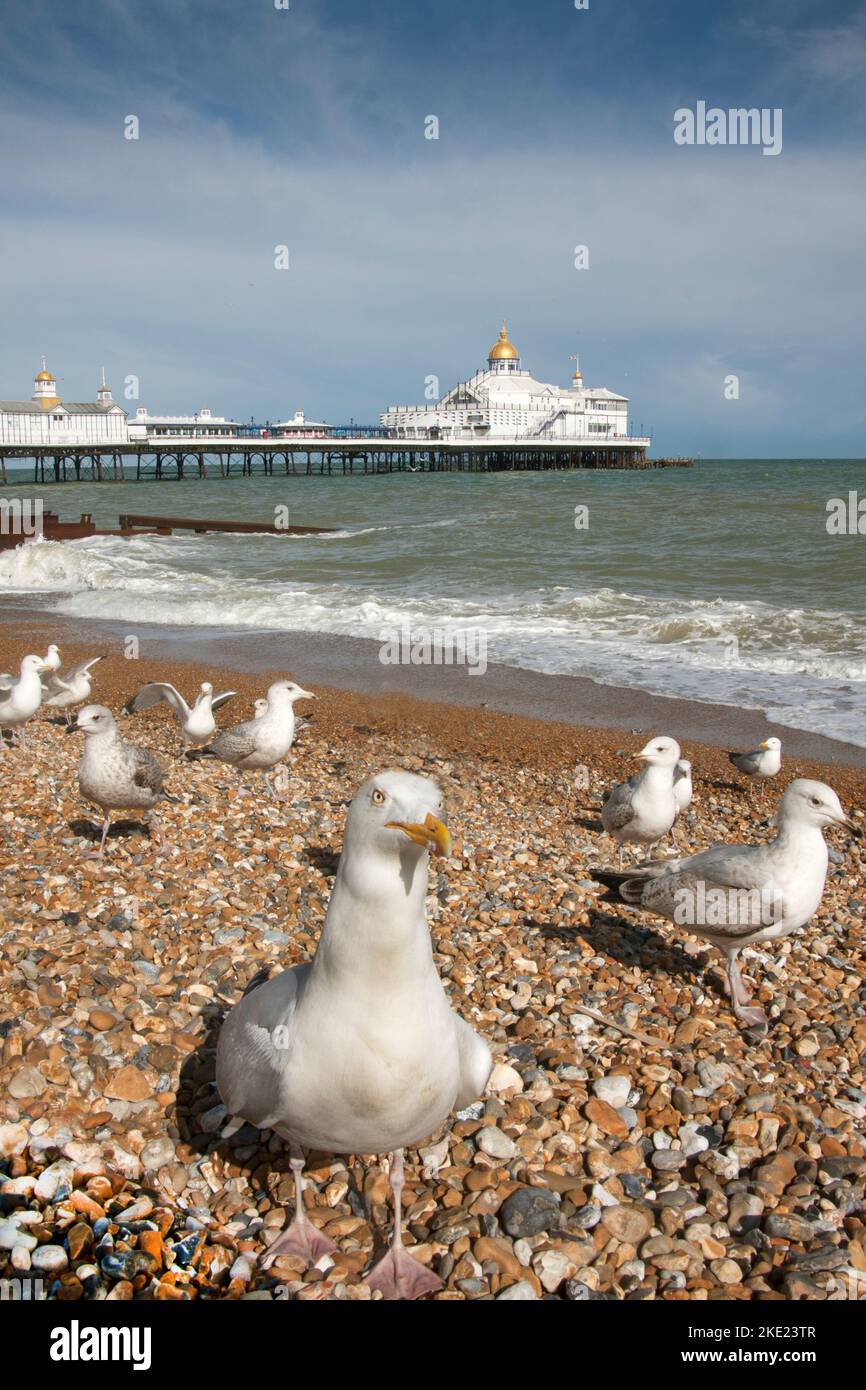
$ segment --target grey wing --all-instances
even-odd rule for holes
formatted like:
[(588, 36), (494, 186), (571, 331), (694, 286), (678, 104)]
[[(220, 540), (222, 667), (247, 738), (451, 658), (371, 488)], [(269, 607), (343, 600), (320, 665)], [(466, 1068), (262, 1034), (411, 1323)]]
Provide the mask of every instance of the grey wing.
[(680, 864), (683, 871), (719, 884), (740, 888), (762, 887), (768, 880), (771, 871), (766, 846), (718, 844), (681, 860)]
[(756, 751), (744, 753), (734, 753), (732, 752), (728, 754), (730, 762), (742, 772), (746, 774), (752, 774), (758, 771), (761, 755), (761, 750), (754, 750)]
[(634, 788), (627, 782), (615, 786), (611, 791), (602, 808), (601, 816), (604, 827), (608, 832), (624, 828), (633, 819), (635, 814), (632, 802)]
[(16, 682), (17, 678), (9, 673), (0, 674), (0, 701), (8, 699), (12, 693), (12, 689)]
[(138, 786), (146, 788), (155, 793), (159, 793), (163, 791), (166, 776), (165, 771), (158, 760), (150, 750), (132, 745), (126, 745), (133, 757), (134, 766), (133, 773), (133, 782)]
[[(783, 919), (786, 914), (785, 900), (773, 881), (762, 847), (719, 845), (681, 861), (675, 871), (646, 878), (639, 896), (640, 906), (673, 920), (687, 929), (691, 927), (721, 939), (734, 939)], [(635, 900), (630, 894), (624, 893), (629, 901)]]
[(104, 658), (100, 655), (86, 661), (83, 661), (77, 664), (64, 674), (64, 679), (70, 681), (74, 678), (89, 671), (91, 667)]
[(230, 763), (243, 759), (253, 753), (258, 745), (258, 720), (252, 720), (222, 731), (208, 747), (218, 757)]
[(302, 964), (279, 974), (250, 992), (229, 1012), (222, 1026), (217, 1048), (216, 1079), (220, 1095), (230, 1114), (240, 1116), (261, 1128), (274, 1119), (281, 1080), (291, 1044), (295, 1011), (311, 968), (310, 964)]
[(51, 697), (68, 692), (70, 688), (65, 678), (56, 673), (52, 673), (47, 679), (42, 682), (43, 692), (44, 697)]
[(170, 683), (153, 682), (147, 684), (140, 689), (134, 697), (130, 699), (124, 707), (125, 711), (129, 713), (140, 712), (162, 702), (168, 703), (177, 715), (183, 718), (189, 715), (189, 708), (182, 696)]
[(237, 692), (233, 691), (228, 691), (217, 694), (213, 697), (211, 703), (211, 709), (216, 710), (236, 696)]

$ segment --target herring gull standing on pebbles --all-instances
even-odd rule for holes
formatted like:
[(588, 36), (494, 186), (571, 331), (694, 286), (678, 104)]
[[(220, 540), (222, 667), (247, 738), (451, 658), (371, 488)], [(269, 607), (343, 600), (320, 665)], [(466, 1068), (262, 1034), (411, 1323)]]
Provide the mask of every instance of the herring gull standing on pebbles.
[[(315, 699), (315, 695), (291, 681), (284, 680), (273, 683), (268, 689), (266, 710), (259, 716), (221, 732), (209, 746), (189, 754), (191, 758), (213, 757), (242, 771), (262, 770), (267, 773), (278, 764), (291, 748), (295, 730), (294, 702), (300, 699)], [(278, 797), (268, 775), (265, 780), (272, 797)]]
[(762, 742), (754, 751), (742, 753), (729, 751), (728, 758), (732, 765), (749, 778), (752, 783), (760, 781), (762, 796), (764, 795), (764, 780), (779, 773), (781, 766), (781, 741), (776, 737), (770, 737)]
[(434, 781), (411, 773), (391, 770), (370, 778), (355, 795), (347, 815), (343, 852), (314, 961), (288, 969), (247, 994), (227, 1015), (217, 1050), (217, 1085), (228, 1112), (262, 1128), (272, 1128), (290, 1143), (296, 1195), (294, 1220), (263, 1257), (264, 1266), (286, 1252), (313, 1262), (335, 1246), (309, 1220), (303, 1202), (303, 1149), (342, 1153), (391, 1153), (390, 1177), (395, 1209), (392, 1246), (368, 1277), (386, 1298), (414, 1298), (442, 1287), (439, 1279), (409, 1255), (402, 1243), (403, 1148), (418, 1144), (445, 1123), (450, 1113), (475, 1101), (483, 1091), (493, 1064), (488, 1046), (450, 1006), (435, 966), (425, 904), (428, 888), (428, 851), (448, 856), (451, 838), (440, 819), (441, 794)]
[(644, 761), (646, 766), (628, 781), (617, 785), (606, 795), (601, 812), (602, 827), (619, 843), (620, 866), (622, 866), (624, 844), (633, 842), (645, 845), (648, 854), (651, 847), (671, 830), (678, 813), (678, 807), (674, 792), (675, 769), (681, 755), (679, 744), (672, 738), (661, 736), (651, 740), (635, 757)]
[(736, 959), (743, 947), (784, 937), (810, 920), (822, 900), (829, 855), (822, 831), (825, 826), (838, 823), (855, 830), (831, 787), (809, 779), (796, 779), (786, 790), (778, 810), (776, 838), (764, 845), (716, 845), (693, 856), (651, 862), (626, 872), (595, 868), (588, 872), (609, 890), (601, 901), (622, 902), (662, 916), (717, 947), (726, 959), (727, 987), (736, 1017), (751, 1027), (768, 1023), (764, 1009), (749, 1005)]
[(164, 789), (165, 771), (151, 750), (124, 742), (111, 711), (101, 705), (89, 705), (80, 711), (75, 724), (69, 725), (65, 732), (69, 734), (84, 732), (85, 740), (78, 772), (80, 791), (87, 800), (101, 808), (103, 815), (102, 835), (97, 857), (103, 858), (112, 810), (147, 809), (150, 828), (161, 850), (162, 844), (161, 830), (153, 809), (167, 794)]

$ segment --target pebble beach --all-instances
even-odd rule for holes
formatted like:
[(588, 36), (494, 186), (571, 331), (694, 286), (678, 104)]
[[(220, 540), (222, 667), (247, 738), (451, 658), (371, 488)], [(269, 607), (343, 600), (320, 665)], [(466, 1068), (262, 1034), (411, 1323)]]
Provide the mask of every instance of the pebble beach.
[[(80, 799), (75, 776), (80, 747), (44, 707), (27, 728), (27, 750), (3, 747), (0, 822), (0, 1278), (37, 1279), (58, 1300), (379, 1299), (364, 1280), (392, 1223), (384, 1158), (311, 1154), (306, 1170), (308, 1215), (340, 1248), (310, 1269), (285, 1256), (264, 1272), (257, 1262), (291, 1216), (293, 1193), (288, 1151), (278, 1136), (246, 1126), (224, 1139), (226, 1116), (213, 1080), (219, 1022), (252, 981), (312, 957), (332, 886), (348, 800), (369, 774), (390, 766), (420, 772), (440, 782), (455, 852), (431, 867), (429, 913), (435, 960), (454, 1006), (490, 1043), (496, 1064), (485, 1096), (406, 1157), (405, 1237), (413, 1255), (445, 1281), (437, 1300), (760, 1300), (845, 1298), (849, 1270), (865, 1272), (866, 960), (863, 943), (866, 843), (841, 828), (830, 833), (831, 871), (817, 917), (770, 950), (745, 950), (742, 969), (771, 1019), (769, 1031), (739, 1029), (721, 989), (721, 958), (706, 944), (641, 912), (600, 903), (588, 866), (616, 862), (597, 820), (603, 790), (632, 771), (628, 759), (645, 738), (628, 730), (589, 729), (478, 709), (320, 687), (279, 780), (280, 802), (220, 764), (181, 760), (177, 727), (164, 707), (120, 719), (124, 735), (153, 749), (170, 770), (161, 859), (135, 817), (117, 816), (103, 863), (84, 857), (97, 841), (99, 814)], [(762, 841), (781, 790), (797, 775), (829, 781), (858, 825), (865, 826), (866, 770), (789, 758), (763, 799), (732, 771), (724, 750), (682, 740), (694, 769), (695, 798), (677, 832), (691, 853), (719, 840)], [(250, 716), (268, 676), (163, 660), (127, 662), (113, 646), (95, 672), (93, 699), (116, 711), (144, 681), (167, 678), (188, 692), (206, 678), (239, 694), (218, 717), (223, 726)], [(53, 639), (54, 631), (3, 626), (0, 670)], [(97, 654), (64, 643), (66, 663)]]

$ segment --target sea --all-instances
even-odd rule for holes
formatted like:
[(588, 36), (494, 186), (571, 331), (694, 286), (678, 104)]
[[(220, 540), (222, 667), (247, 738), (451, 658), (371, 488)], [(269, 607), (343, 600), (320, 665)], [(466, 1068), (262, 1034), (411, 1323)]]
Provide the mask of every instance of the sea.
[[(34, 543), (0, 554), (0, 588), (6, 600), (77, 618), (135, 621), (218, 632), (268, 630), (332, 633), (384, 641), (397, 631), (483, 635), (489, 661), (541, 672), (585, 675), (603, 684), (757, 709), (781, 724), (866, 746), (866, 536), (856, 528), (858, 499), (866, 499), (866, 460), (699, 460), (692, 468), (634, 471), (245, 478), (36, 486), (19, 481), (5, 491), (8, 498), (39, 498), (66, 521), (90, 511), (99, 525), (116, 526), (120, 512), (285, 522), (334, 528), (325, 536), (191, 535)], [(832, 521), (842, 508), (852, 526)]]

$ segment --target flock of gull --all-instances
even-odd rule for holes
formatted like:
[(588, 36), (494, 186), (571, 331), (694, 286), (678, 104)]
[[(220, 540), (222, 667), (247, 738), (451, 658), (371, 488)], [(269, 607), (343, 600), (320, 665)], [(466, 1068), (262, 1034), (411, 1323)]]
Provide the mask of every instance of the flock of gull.
[[(416, 1298), (442, 1287), (438, 1277), (409, 1254), (402, 1241), (403, 1149), (419, 1144), (483, 1093), (493, 1067), (490, 1049), (465, 1020), (452, 1010), (434, 963), (426, 908), (429, 856), (450, 854), (451, 838), (442, 817), (440, 790), (433, 780), (399, 769), (374, 775), (356, 792), (347, 814), (342, 852), (321, 936), (313, 960), (283, 971), (247, 993), (225, 1018), (217, 1051), (217, 1085), (230, 1117), (224, 1136), (245, 1121), (277, 1133), (289, 1143), (296, 1195), (294, 1218), (264, 1256), (265, 1265), (287, 1253), (313, 1264), (335, 1247), (308, 1216), (303, 1198), (304, 1151), (388, 1154), (395, 1215), (390, 1249), (367, 1279), (386, 1298)], [(807, 922), (820, 905), (829, 863), (823, 829), (836, 823), (855, 829), (830, 786), (798, 777), (785, 790), (776, 813), (774, 837), (764, 844), (717, 844), (699, 853), (653, 859), (653, 850), (673, 829), (692, 799), (691, 768), (673, 737), (653, 737), (637, 755), (642, 770), (607, 793), (601, 811), (602, 827), (619, 846), (619, 868), (593, 867), (587, 872), (607, 890), (602, 900), (653, 912), (717, 947), (726, 960), (727, 988), (736, 1017), (749, 1028), (768, 1024), (767, 1015), (746, 997), (737, 959), (743, 947), (784, 937)], [(103, 812), (102, 856), (112, 811), (137, 808), (150, 814), (166, 796), (166, 772), (151, 750), (125, 741), (109, 708), (87, 703), (72, 723), (70, 710), (90, 698), (92, 659), (61, 675), (59, 651), (52, 645), (45, 657), (27, 655), (17, 677), (0, 675), (0, 731), (22, 732), (42, 703), (66, 713), (67, 732), (85, 735), (78, 775), (81, 794)], [(274, 681), (252, 719), (218, 733), (213, 713), (234, 696), (205, 684), (191, 708), (171, 684), (148, 683), (123, 709), (130, 714), (166, 701), (177, 719), (186, 757), (214, 757), (240, 771), (263, 771), (272, 794), (271, 772), (290, 750), (295, 732), (294, 702), (315, 697), (290, 680)], [(760, 785), (781, 771), (781, 743), (771, 737), (752, 752), (729, 754), (735, 768)], [(624, 868), (625, 849), (642, 846), (646, 858)]]

